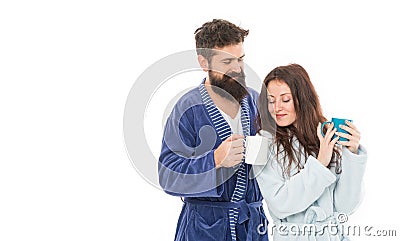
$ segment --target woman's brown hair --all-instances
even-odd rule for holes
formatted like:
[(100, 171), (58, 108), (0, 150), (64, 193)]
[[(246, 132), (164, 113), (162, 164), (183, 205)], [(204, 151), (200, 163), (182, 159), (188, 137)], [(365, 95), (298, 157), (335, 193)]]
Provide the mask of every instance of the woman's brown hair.
[[(284, 155), (282, 166), (284, 174), (290, 177), (290, 171), (293, 165), (299, 170), (303, 168), (300, 163), (300, 155), (302, 154), (307, 156), (311, 155), (315, 157), (318, 157), (320, 143), (316, 132), (316, 128), (319, 122), (323, 122), (327, 120), (323, 115), (318, 96), (306, 70), (301, 66), (297, 64), (289, 64), (291, 65), (277, 67), (270, 72), (265, 78), (261, 90), (258, 102), (258, 108), (257, 125), (259, 130), (265, 130), (275, 135), (275, 139), (277, 146), (277, 150), (281, 150)], [(296, 128), (293, 124), (283, 127), (277, 126), (275, 121), (270, 114), (268, 110), (267, 88), (269, 83), (275, 80), (282, 81), (288, 85), (291, 91), (294, 103), (296, 114)], [(336, 166), (336, 173), (341, 173), (340, 152), (334, 147), (332, 158), (329, 166)], [(296, 137), (299, 142), (300, 146), (299, 150), (295, 150), (293, 146), (293, 137)]]

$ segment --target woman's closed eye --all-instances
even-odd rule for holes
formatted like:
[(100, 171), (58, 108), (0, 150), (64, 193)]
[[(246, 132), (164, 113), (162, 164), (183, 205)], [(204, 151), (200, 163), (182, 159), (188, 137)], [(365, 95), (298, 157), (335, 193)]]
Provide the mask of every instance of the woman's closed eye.
[[(283, 99), (282, 102), (287, 103), (291, 101), (291, 99)], [(270, 100), (268, 101), (270, 104), (274, 104), (275, 102), (275, 100)]]

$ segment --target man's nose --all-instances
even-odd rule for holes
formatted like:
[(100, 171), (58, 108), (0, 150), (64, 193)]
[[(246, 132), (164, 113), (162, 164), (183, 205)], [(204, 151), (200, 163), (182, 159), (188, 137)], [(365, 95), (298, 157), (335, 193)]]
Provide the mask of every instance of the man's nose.
[(237, 61), (233, 61), (232, 66), (231, 68), (232, 72), (241, 73), (242, 69), (242, 65)]

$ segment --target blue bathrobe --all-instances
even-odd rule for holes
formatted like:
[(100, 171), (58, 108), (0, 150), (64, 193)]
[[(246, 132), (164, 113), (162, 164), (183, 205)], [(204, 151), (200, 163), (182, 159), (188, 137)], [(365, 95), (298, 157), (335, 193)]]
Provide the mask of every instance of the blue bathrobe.
[[(212, 240), (254, 240), (268, 240), (267, 227), (268, 223), (262, 205), (263, 199), (256, 180), (249, 177), (250, 166), (244, 163), (232, 168), (223, 168), (215, 169), (214, 150), (227, 138), (232, 134), (230, 127), (212, 101), (205, 88), (203, 83), (197, 88), (193, 89), (180, 98), (174, 107), (167, 121), (164, 132), (161, 153), (159, 159), (159, 183), (166, 193), (176, 196), (180, 196), (184, 202), (177, 226), (175, 240), (205, 241)], [(241, 112), (247, 114), (248, 121), (242, 117), (242, 128), (250, 135), (256, 135), (254, 124), (257, 110), (256, 106), (257, 92), (249, 88), (249, 93), (241, 103)], [(240, 194), (236, 199), (232, 196)]]

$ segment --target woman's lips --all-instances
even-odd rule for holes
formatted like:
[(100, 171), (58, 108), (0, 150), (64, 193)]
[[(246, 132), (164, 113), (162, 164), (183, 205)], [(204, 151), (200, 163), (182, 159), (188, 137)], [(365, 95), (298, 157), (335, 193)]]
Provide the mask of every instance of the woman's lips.
[(287, 115), (285, 114), (276, 114), (276, 118), (278, 119), (283, 117)]

